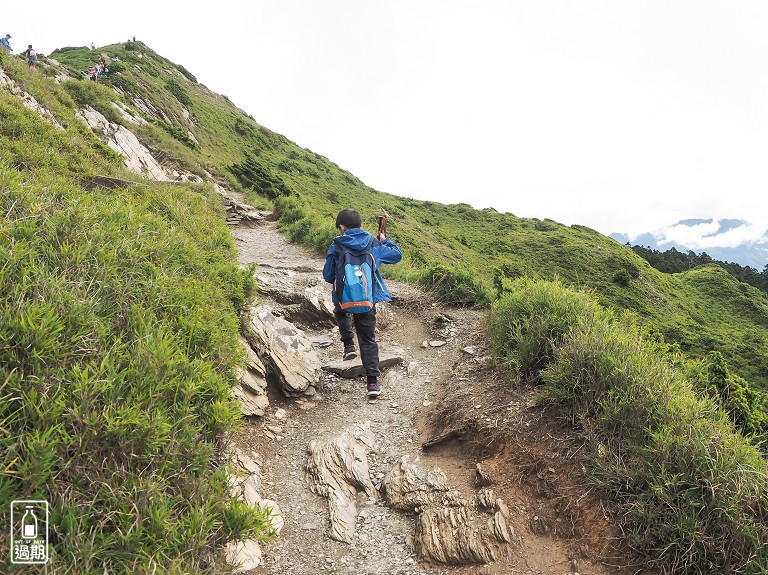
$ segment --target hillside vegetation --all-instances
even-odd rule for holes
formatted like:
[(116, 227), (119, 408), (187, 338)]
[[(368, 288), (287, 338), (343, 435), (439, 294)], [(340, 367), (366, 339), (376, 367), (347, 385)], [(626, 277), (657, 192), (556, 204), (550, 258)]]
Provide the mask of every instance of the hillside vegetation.
[[(334, 217), (341, 208), (357, 207), (371, 230), (382, 208), (389, 212), (389, 235), (404, 249), (404, 264), (385, 270), (403, 280), (421, 283), (447, 304), (489, 307), (507, 328), (530, 312), (501, 313), (509, 297), (539, 285), (559, 285), (540, 306), (549, 315), (557, 303), (588, 296), (584, 319), (553, 319), (559, 339), (544, 331), (546, 351), (527, 368), (516, 359), (509, 364), (514, 378), (547, 383), (547, 400), (560, 403), (592, 436), (605, 474), (596, 478), (626, 502), (628, 522), (638, 533), (638, 546), (658, 550), (673, 521), (671, 510), (692, 514), (697, 526), (676, 526), (676, 546), (704, 537), (707, 546), (661, 553), (680, 572), (708, 572), (714, 548), (733, 535), (733, 549), (717, 564), (733, 566), (766, 542), (764, 509), (754, 499), (765, 494), (765, 464), (757, 450), (765, 427), (765, 391), (768, 387), (768, 296), (712, 264), (673, 274), (659, 272), (629, 248), (590, 229), (470, 207), (415, 200), (376, 191), (337, 165), (260, 125), (226, 98), (208, 91), (190, 71), (163, 58), (139, 41), (99, 48), (61, 48), (29, 71), (19, 58), (0, 53), (2, 69), (57, 119), (60, 131), (5, 91), (0, 91), (0, 249), (3, 253), (0, 271), (0, 381), (6, 472), (0, 476), (0, 502), (24, 498), (49, 499), (54, 509), (54, 548), (77, 550), (79, 572), (150, 572), (162, 557), (165, 573), (214, 571), (214, 558), (226, 540), (243, 536), (269, 537), (263, 518), (227, 498), (216, 440), (238, 420), (227, 390), (236, 362), (237, 310), (251, 291), (250, 274), (235, 267), (235, 251), (212, 185), (136, 185), (124, 190), (86, 190), (93, 174), (140, 179), (73, 114), (89, 105), (115, 123), (127, 126), (163, 163), (241, 192), (256, 206), (272, 210), (287, 237), (324, 252), (335, 232)], [(703, 487), (695, 481), (710, 456), (736, 487), (720, 492), (720, 484)], [(81, 80), (80, 72), (101, 54), (108, 55), (110, 72), (97, 83)], [(496, 355), (504, 363), (526, 339), (503, 331)], [(639, 334), (622, 336), (608, 319), (628, 311)], [(595, 336), (607, 341), (607, 356), (570, 358), (591, 347)], [(614, 371), (630, 369), (631, 384), (612, 380)], [(637, 353), (645, 359), (633, 368), (617, 361)], [(671, 361), (682, 374), (656, 379)], [(748, 515), (751, 522), (734, 536), (735, 520)], [(656, 449), (665, 456), (654, 463), (643, 460)], [(129, 123), (117, 106), (145, 122)], [(593, 379), (579, 380), (582, 364)], [(616, 466), (602, 465), (613, 454)], [(73, 79), (57, 82), (66, 71)]]
[[(489, 324), (489, 335), (494, 355), (515, 379), (539, 386), (539, 402), (553, 404), (563, 417), (583, 428), (586, 438), (586, 457), (594, 483), (615, 496), (614, 507), (632, 544), (646, 553), (663, 572), (696, 574), (721, 573), (764, 574), (768, 569), (768, 478), (765, 456), (743, 433), (738, 420), (734, 426), (732, 402), (739, 386), (716, 353), (706, 362), (690, 361), (636, 324), (636, 316), (604, 309), (594, 298), (556, 282), (536, 281), (522, 278), (513, 282), (506, 294), (494, 303)], [(756, 415), (764, 424), (765, 414)]]
[[(97, 172), (124, 175), (117, 157), (94, 137), (64, 104), (55, 105), (55, 97), (68, 104), (66, 88), (52, 85), (35, 91), (41, 80), (17, 63), (3, 59), (3, 67), (54, 109), (65, 130), (60, 131), (23, 106), (21, 99), (0, 90), (0, 297), (0, 440), (3, 456), (0, 478), (0, 510), (7, 526), (10, 500), (47, 500), (51, 509), (51, 565), (57, 573), (217, 573), (223, 545), (232, 538), (268, 537), (271, 531), (260, 514), (229, 496), (226, 468), (219, 464), (221, 433), (239, 423), (239, 407), (230, 397), (233, 367), (239, 363), (237, 310), (254, 288), (249, 273), (236, 268), (233, 242), (221, 216), (220, 200), (210, 189), (142, 184), (125, 190), (85, 190), (81, 183)], [(10, 558), (8, 537), (2, 537), (0, 551), (4, 562)]]
[(713, 259), (705, 252), (697, 254), (691, 250), (685, 252), (679, 251), (673, 247), (663, 252), (640, 245), (632, 245), (631, 249), (646, 260), (657, 270), (669, 273), (679, 273), (701, 265), (713, 263), (725, 269), (736, 278), (757, 288), (764, 292), (768, 292), (768, 264), (763, 265), (762, 272), (748, 266), (743, 266), (733, 262), (724, 262)]

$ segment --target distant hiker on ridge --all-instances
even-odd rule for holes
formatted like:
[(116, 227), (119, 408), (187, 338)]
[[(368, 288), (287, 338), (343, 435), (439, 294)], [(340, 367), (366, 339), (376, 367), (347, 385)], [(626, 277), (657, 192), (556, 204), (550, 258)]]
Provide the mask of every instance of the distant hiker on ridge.
[(11, 34), (6, 34), (4, 37), (0, 38), (0, 45), (8, 51), (11, 52), (13, 51), (10, 45), (9, 40), (11, 38)]
[(367, 378), (367, 396), (374, 400), (382, 391), (378, 383), (379, 370), (379, 348), (375, 337), (376, 319), (375, 303), (392, 301), (378, 268), (383, 263), (394, 264), (402, 260), (402, 253), (398, 246), (385, 235), (385, 226), (381, 225), (376, 237), (362, 229), (362, 217), (358, 211), (350, 209), (341, 210), (336, 219), (336, 227), (341, 235), (335, 238), (328, 249), (323, 274), (325, 281), (332, 284), (332, 300), (334, 304), (334, 314), (338, 324), (341, 340), (344, 345), (343, 360), (354, 359), (357, 355), (354, 340), (355, 331), (360, 348), (360, 355)]
[(35, 69), (37, 60), (37, 54), (30, 43), (27, 50), (23, 52), (27, 57), (28, 63), (28, 69)]

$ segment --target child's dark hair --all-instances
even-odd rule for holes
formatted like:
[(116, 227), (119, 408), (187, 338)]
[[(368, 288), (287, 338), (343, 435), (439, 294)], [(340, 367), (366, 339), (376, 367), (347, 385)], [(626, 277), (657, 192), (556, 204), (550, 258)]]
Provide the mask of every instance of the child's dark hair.
[(358, 228), (362, 227), (362, 215), (356, 210), (350, 209), (346, 209), (339, 212), (336, 219), (336, 227), (338, 228), (342, 225), (349, 229)]

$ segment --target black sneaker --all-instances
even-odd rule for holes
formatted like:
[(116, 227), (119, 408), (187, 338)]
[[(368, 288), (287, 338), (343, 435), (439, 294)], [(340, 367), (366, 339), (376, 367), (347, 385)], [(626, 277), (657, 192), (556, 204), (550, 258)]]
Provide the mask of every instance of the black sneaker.
[(367, 395), (369, 399), (374, 399), (378, 397), (381, 393), (381, 387), (376, 383), (367, 383)]
[(358, 354), (354, 345), (355, 344), (347, 344), (344, 348), (343, 357), (343, 361), (351, 360), (357, 358)]

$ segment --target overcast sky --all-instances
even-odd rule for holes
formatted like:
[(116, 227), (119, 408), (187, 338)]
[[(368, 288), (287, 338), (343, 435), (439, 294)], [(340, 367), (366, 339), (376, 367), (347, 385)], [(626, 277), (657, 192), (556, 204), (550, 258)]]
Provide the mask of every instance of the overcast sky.
[(377, 190), (401, 196), (494, 208), (523, 217), (549, 218), (565, 224), (583, 224), (604, 233), (653, 231), (687, 218), (735, 218), (750, 221), (759, 235), (768, 225), (768, 1), (649, 0), (516, 1), (512, 0), (219, 0), (215, 2), (43, 0), (34, 4), (12, 3), (3, 8), (2, 25), (17, 53), (31, 43), (44, 55), (62, 46), (107, 45), (135, 36), (162, 55), (187, 68), (211, 90), (224, 94), (261, 124), (334, 161)]

